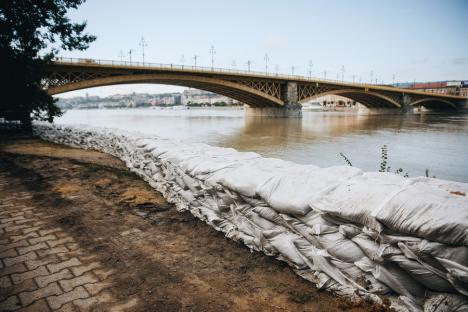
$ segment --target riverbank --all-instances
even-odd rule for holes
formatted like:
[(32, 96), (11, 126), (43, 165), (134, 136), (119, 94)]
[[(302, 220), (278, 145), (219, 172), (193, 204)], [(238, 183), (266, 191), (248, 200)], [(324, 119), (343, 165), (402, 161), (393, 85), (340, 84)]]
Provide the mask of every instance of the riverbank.
[[(221, 234), (187, 212), (178, 212), (158, 193), (137, 176), (128, 172), (123, 162), (106, 154), (61, 146), (34, 139), (2, 142), (0, 146), (0, 176), (1, 220), (3, 226), (1, 236), (2, 260), (0, 298), (2, 310), (26, 306), (32, 309), (56, 307), (62, 301), (61, 309), (82, 309), (113, 310), (117, 307), (131, 311), (217, 311), (221, 310), (246, 311), (380, 311), (381, 308), (366, 303), (354, 304), (325, 292), (319, 291), (311, 284), (299, 277), (283, 263), (256, 252), (252, 253), (242, 245), (227, 239)], [(23, 255), (38, 258), (28, 260)], [(25, 219), (18, 218), (24, 211)]]

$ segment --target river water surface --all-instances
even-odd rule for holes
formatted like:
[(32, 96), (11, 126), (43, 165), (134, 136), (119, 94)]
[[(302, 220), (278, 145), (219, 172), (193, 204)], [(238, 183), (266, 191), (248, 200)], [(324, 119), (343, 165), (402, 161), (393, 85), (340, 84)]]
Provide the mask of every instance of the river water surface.
[(110, 127), (147, 133), (188, 142), (201, 142), (217, 146), (232, 147), (240, 151), (255, 151), (264, 156), (278, 158), (304, 164), (313, 164), (321, 166), (347, 165), (338, 153), (343, 153), (349, 158), (353, 165), (367, 171), (378, 171), (380, 163), (381, 146), (388, 145), (388, 162), (393, 170), (401, 168), (412, 177), (426, 174), (424, 170), (429, 169), (429, 174), (440, 178), (464, 182), (468, 182), (468, 115), (388, 115), (366, 116), (333, 112), (303, 112), (303, 119), (289, 118), (244, 117), (244, 110), (232, 108), (214, 109), (146, 109), (69, 110), (55, 122), (62, 124), (84, 124), (103, 127)]

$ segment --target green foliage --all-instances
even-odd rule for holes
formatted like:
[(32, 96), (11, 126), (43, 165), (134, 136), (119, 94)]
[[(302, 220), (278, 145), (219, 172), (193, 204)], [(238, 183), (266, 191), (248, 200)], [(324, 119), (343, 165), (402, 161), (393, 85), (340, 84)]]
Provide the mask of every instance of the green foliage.
[(345, 161), (349, 166), (353, 166), (350, 160), (341, 152), (339, 153), (340, 155)]
[[(381, 157), (380, 155), (381, 160), (379, 172), (390, 172), (391, 170), (391, 166), (388, 166), (388, 148), (385, 144), (381, 149)], [(345, 161), (349, 166), (353, 166), (350, 160), (341, 152), (339, 154)], [(399, 175), (403, 173), (404, 170), (402, 168), (398, 168), (394, 173)], [(429, 177), (429, 171), (430, 170), (426, 169), (426, 177)], [(405, 172), (404, 177), (409, 177), (409, 176), (408, 172)], [(432, 177), (435, 178), (435, 176)]]
[(52, 97), (43, 89), (42, 82), (45, 76), (44, 67), (51, 63), (53, 57), (57, 55), (60, 50), (85, 50), (89, 44), (95, 40), (94, 36), (83, 33), (87, 23), (72, 23), (66, 14), (69, 9), (75, 9), (85, 1), (81, 0), (45, 0), (41, 1), (27, 0), (7, 0), (0, 2), (0, 65), (2, 69), (1, 79), (2, 93), (2, 99), (0, 106), (0, 116), (10, 119), (16, 119), (20, 116), (28, 116), (31, 112), (34, 119), (52, 121), (54, 117), (61, 114), (60, 109), (55, 105)]

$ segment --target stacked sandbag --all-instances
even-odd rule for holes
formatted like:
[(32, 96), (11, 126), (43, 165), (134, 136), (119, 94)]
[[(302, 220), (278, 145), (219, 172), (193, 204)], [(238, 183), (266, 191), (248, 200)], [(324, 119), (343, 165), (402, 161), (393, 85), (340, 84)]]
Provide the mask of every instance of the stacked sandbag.
[(63, 126), (38, 124), (33, 128), (40, 137), (53, 142), (106, 152), (125, 161), (126, 165), (164, 195), (168, 201), (175, 204), (178, 210), (187, 210), (233, 240), (240, 241), (250, 248), (287, 262), (301, 276), (321, 288), (358, 300), (363, 298), (379, 303), (383, 296), (390, 299), (395, 309), (405, 311), (468, 311), (468, 184), (425, 178), (406, 178), (390, 173), (366, 173), (356, 168), (340, 166), (325, 168), (262, 157), (256, 153), (241, 153), (233, 149), (213, 147), (205, 144), (189, 144), (147, 135), (110, 129), (91, 128), (84, 126)]

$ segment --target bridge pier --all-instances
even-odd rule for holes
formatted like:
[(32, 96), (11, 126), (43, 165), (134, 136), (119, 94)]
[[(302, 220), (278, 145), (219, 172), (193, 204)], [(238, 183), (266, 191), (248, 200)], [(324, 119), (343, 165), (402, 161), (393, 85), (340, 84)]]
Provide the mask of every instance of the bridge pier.
[(261, 116), (265, 117), (288, 118), (302, 118), (302, 109), (301, 105), (297, 104), (287, 104), (283, 106), (273, 107), (245, 107), (245, 116), (254, 116), (256, 117)]
[(266, 117), (289, 118), (302, 118), (302, 106), (298, 102), (298, 87), (296, 82), (287, 82), (281, 86), (281, 98), (285, 104), (281, 106), (279, 105), (276, 107), (247, 107), (245, 111), (245, 116), (262, 116)]

